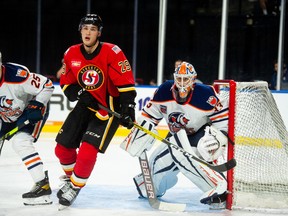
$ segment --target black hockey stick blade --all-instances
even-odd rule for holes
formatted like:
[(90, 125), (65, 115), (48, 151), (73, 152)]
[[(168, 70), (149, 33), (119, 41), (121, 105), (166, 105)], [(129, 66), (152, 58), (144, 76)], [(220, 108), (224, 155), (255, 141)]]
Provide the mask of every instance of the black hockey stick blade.
[(151, 174), (147, 157), (146, 151), (145, 150), (139, 158), (139, 161), (144, 181), (148, 201), (151, 207), (158, 210), (176, 212), (182, 212), (186, 209), (186, 204), (176, 203), (170, 203), (162, 201), (160, 201), (157, 197), (155, 193), (155, 190)]
[[(218, 165), (211, 164), (197, 157), (186, 151), (180, 147), (174, 144), (149, 130), (141, 126), (134, 122), (131, 122), (134, 126), (140, 130), (141, 130), (150, 135), (154, 138), (176, 149), (180, 150), (180, 151), (191, 159), (195, 160), (202, 164), (207, 166), (213, 170), (219, 172), (224, 172), (229, 170), (235, 167), (236, 165), (236, 161), (234, 158), (230, 160), (225, 163)], [(115, 112), (100, 104), (98, 104), (100, 108), (117, 117), (117, 118), (121, 118), (121, 116), (119, 113)]]

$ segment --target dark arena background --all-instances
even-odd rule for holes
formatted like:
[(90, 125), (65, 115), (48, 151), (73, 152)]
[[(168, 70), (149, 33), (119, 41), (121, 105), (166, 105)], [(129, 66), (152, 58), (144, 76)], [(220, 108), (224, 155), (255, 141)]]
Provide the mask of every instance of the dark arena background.
[[(79, 20), (88, 12), (97, 13), (103, 18), (104, 26), (102, 40), (116, 44), (124, 51), (135, 70), (136, 78), (144, 80), (142, 84), (148, 85), (151, 79), (157, 79), (158, 49), (159, 1), (151, 0), (140, 1), (136, 0), (108, 0), (102, 1), (98, 0), (63, 0), (59, 1), (53, 0), (0, 0), (0, 7), (1, 34), (0, 47), (4, 61), (11, 61), (25, 65), (32, 71), (53, 77), (61, 65), (61, 60), (64, 52), (71, 44), (80, 43), (78, 28)], [(277, 60), (278, 52), (280, 13), (280, 1), (268, 0), (266, 4), (267, 14), (263, 13), (260, 0), (230, 0), (228, 7), (228, 16), (226, 52), (226, 73), (225, 78), (241, 81), (264, 80), (269, 82), (273, 69), (273, 61)], [(170, 79), (174, 69), (174, 60), (181, 59), (191, 62), (195, 67), (200, 80), (208, 84), (213, 82), (218, 76), (221, 29), (221, 21), (222, 1), (212, 0), (167, 0), (167, 15), (163, 79)], [(288, 63), (287, 54), (287, 41), (285, 40), (283, 61)], [(288, 27), (286, 21), (284, 31), (286, 40)], [(139, 7), (134, 7), (136, 1)]]

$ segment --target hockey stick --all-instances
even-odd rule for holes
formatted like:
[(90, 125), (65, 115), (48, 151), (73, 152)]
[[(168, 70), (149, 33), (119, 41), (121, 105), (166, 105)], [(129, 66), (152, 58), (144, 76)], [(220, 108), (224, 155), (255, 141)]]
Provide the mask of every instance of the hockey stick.
[(145, 150), (139, 158), (140, 165), (144, 181), (146, 191), (149, 203), (152, 208), (165, 211), (170, 211), (177, 212), (184, 211), (186, 207), (186, 204), (176, 203), (171, 203), (160, 201), (157, 197), (155, 193), (155, 190), (149, 166), (147, 155)]
[[(170, 203), (162, 201), (159, 200), (156, 195), (155, 190), (154, 184), (152, 178), (151, 172), (149, 166), (149, 162), (147, 156), (146, 151), (144, 151), (139, 158), (139, 161), (143, 178), (144, 183), (147, 196), (149, 204), (151, 207), (158, 210), (176, 212), (182, 212), (186, 209), (186, 204), (178, 203)], [(99, 104), (99, 108), (100, 107), (116, 117), (120, 119), (121, 115)]]
[(8, 132), (0, 138), (0, 156), (2, 151), (2, 150), (5, 140), (6, 139), (13, 136), (13, 135), (25, 126), (29, 124), (30, 123), (29, 120), (27, 120), (25, 121), (11, 130), (11, 131)]
[[(187, 157), (209, 167), (211, 169), (218, 172), (225, 172), (235, 167), (236, 165), (236, 161), (234, 158), (230, 160), (225, 163), (218, 165), (211, 164), (197, 157), (186, 151), (180, 147), (172, 143), (158, 135), (143, 127), (134, 122), (133, 123), (134, 127), (139, 128), (137, 129), (141, 130), (150, 135), (154, 138), (164, 143), (178, 151), (179, 151)], [(109, 109), (100, 104), (99, 103), (99, 107), (111, 114), (117, 117), (117, 118), (121, 118), (121, 116), (120, 114)]]

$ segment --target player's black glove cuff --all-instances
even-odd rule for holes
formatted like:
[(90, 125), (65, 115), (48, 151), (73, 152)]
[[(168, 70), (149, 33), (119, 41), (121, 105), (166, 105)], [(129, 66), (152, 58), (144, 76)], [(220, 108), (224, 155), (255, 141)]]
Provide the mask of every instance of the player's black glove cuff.
[(95, 110), (99, 110), (99, 106), (97, 100), (87, 91), (82, 91), (80, 95), (79, 96), (78, 104), (79, 103), (83, 105), (88, 108)]
[(137, 94), (135, 90), (131, 90), (133, 91), (121, 92), (120, 95), (120, 103), (121, 113), (120, 124), (129, 129), (131, 129), (132, 128), (134, 124), (133, 123), (135, 120), (135, 102), (134, 102), (136, 95)]
[(121, 113), (120, 124), (129, 129), (131, 129), (133, 127), (133, 123), (135, 120), (135, 103), (133, 104), (122, 104), (121, 107)]
[(43, 119), (42, 111), (44, 107), (44, 104), (40, 102), (33, 100), (34, 101), (30, 101), (25, 110), (26, 119), (28, 119), (32, 125)]

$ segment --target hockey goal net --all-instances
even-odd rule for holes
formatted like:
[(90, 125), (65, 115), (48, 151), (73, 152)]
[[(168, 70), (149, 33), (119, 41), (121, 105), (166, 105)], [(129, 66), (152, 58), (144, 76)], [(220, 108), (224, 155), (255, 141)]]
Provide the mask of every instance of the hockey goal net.
[[(267, 82), (237, 82), (231, 80), (227, 81), (215, 81), (214, 86), (218, 89), (220, 97), (229, 97), (229, 121), (228, 134), (231, 141), (228, 146), (227, 159), (236, 158), (237, 164), (235, 168), (227, 172), (228, 189), (229, 193), (226, 204), (226, 209), (267, 209), (288, 210), (288, 133), (274, 99), (268, 88)], [(234, 145), (230, 144), (234, 142)]]

